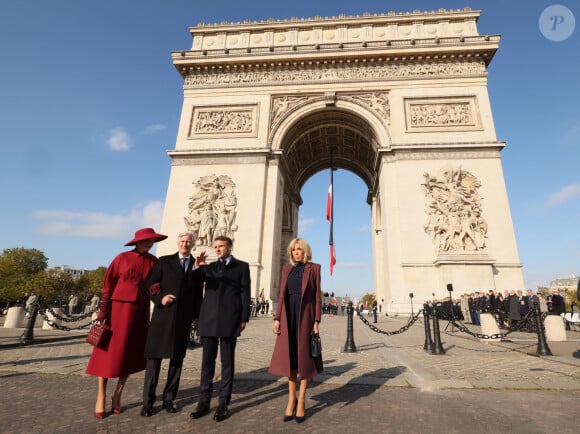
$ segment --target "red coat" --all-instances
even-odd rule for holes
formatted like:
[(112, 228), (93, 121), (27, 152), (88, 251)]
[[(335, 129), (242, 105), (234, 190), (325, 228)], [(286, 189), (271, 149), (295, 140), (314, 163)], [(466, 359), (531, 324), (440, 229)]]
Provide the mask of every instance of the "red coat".
[(149, 299), (145, 287), (145, 282), (158, 258), (149, 253), (139, 254), (135, 249), (118, 255), (111, 263), (107, 270), (103, 285), (103, 295), (108, 295), (111, 300), (111, 310), (109, 318), (112, 335), (107, 351), (94, 347), (86, 370), (86, 374), (107, 378), (117, 378), (144, 370), (146, 360), (144, 356), (144, 350), (149, 324)]
[[(298, 329), (298, 374), (301, 379), (309, 379), (323, 371), (322, 357), (313, 359), (310, 354), (310, 337), (315, 321), (321, 322), (321, 289), (320, 264), (312, 263), (306, 263), (302, 280), (302, 291), (300, 305)], [(287, 280), (293, 265), (288, 264), (283, 267), (279, 297), (274, 319), (280, 321), (280, 333), (277, 337), (269, 369), (271, 374), (290, 377), (290, 357), (285, 298), (287, 290)]]

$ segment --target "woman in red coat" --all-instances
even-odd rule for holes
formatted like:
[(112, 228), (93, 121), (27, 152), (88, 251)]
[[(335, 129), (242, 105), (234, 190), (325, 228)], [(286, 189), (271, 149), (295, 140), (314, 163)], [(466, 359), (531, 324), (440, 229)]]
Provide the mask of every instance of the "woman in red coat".
[[(310, 352), (311, 333), (318, 333), (321, 316), (321, 310), (320, 265), (311, 262), (311, 248), (305, 240), (296, 237), (288, 244), (287, 253), (290, 263), (283, 268), (277, 308), (274, 317), (273, 331), (277, 337), (270, 365), (269, 372), (273, 374), (288, 377), (289, 398), (283, 421), (288, 421), (294, 418), (300, 423), (304, 420), (306, 391), (308, 380), (323, 371), (322, 357), (312, 358)], [(298, 399), (296, 396), (298, 376), (300, 380)]]
[(144, 228), (135, 232), (134, 238), (124, 245), (136, 247), (132, 250), (117, 255), (108, 268), (104, 279), (100, 309), (98, 320), (107, 322), (113, 334), (106, 350), (94, 347), (87, 367), (86, 374), (98, 376), (98, 391), (94, 413), (95, 417), (101, 419), (105, 416), (106, 385), (109, 378), (118, 378), (118, 382), (112, 397), (112, 412), (116, 414), (121, 413), (121, 396), (126, 380), (130, 374), (144, 370), (146, 362), (144, 351), (149, 322), (149, 298), (146, 291), (145, 283), (157, 259), (149, 251), (155, 242), (166, 239), (167, 235), (157, 234), (152, 228)]

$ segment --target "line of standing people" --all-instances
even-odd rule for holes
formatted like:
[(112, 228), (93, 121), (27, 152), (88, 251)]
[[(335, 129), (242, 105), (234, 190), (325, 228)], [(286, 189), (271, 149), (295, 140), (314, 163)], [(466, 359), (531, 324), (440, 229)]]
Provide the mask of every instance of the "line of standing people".
[[(86, 372), (99, 378), (94, 415), (101, 420), (106, 414), (106, 386), (109, 378), (119, 378), (111, 400), (111, 413), (121, 414), (121, 397), (128, 375), (145, 370), (141, 416), (148, 417), (154, 414), (153, 407), (162, 359), (170, 359), (168, 377), (162, 394), (162, 408), (171, 414), (178, 411), (173, 401), (178, 391), (182, 365), (186, 350), (192, 321), (198, 321), (198, 331), (202, 340), (201, 402), (205, 405), (203, 413), (193, 412), (192, 419), (209, 413), (218, 344), (221, 350), (222, 376), (219, 405), (214, 415), (216, 422), (229, 417), (228, 405), (231, 398), (234, 370), (234, 353), (236, 341), (249, 319), (250, 283), (249, 265), (231, 256), (233, 241), (227, 237), (216, 237), (214, 247), (218, 260), (209, 265), (204, 251), (195, 260), (190, 253), (195, 240), (191, 233), (181, 233), (178, 237), (178, 252), (158, 259), (149, 252), (154, 243), (168, 238), (150, 228), (136, 230), (135, 237), (125, 246), (136, 246), (133, 250), (119, 254), (108, 268), (105, 278), (98, 320), (107, 322), (113, 334), (107, 349), (93, 348)], [(150, 299), (155, 306), (149, 323)]]
[[(168, 375), (162, 394), (162, 408), (169, 413), (179, 412), (174, 402), (177, 395), (192, 322), (196, 324), (202, 347), (202, 360), (199, 401), (189, 417), (196, 419), (209, 414), (218, 349), (221, 357), (221, 379), (218, 403), (213, 419), (219, 422), (228, 418), (235, 370), (235, 351), (237, 340), (249, 322), (251, 285), (249, 264), (232, 256), (233, 242), (229, 237), (219, 236), (213, 241), (217, 260), (208, 265), (206, 252), (202, 252), (194, 259), (191, 253), (195, 240), (193, 234), (185, 232), (178, 235), (176, 253), (158, 258), (149, 253), (154, 243), (167, 239), (166, 235), (156, 233), (151, 227), (137, 230), (133, 239), (125, 244), (135, 249), (117, 255), (109, 266), (105, 276), (98, 320), (111, 326), (112, 336), (107, 349), (93, 348), (86, 372), (99, 378), (94, 416), (100, 420), (106, 416), (106, 387), (109, 378), (119, 378), (111, 399), (111, 413), (122, 413), (121, 398), (128, 376), (145, 369), (141, 417), (153, 416), (156, 393), (162, 359), (169, 359)], [(293, 239), (287, 249), (290, 264), (283, 269), (279, 302), (274, 317), (273, 331), (277, 337), (270, 367), (270, 373), (288, 377), (289, 398), (283, 420), (302, 422), (305, 416), (305, 399), (308, 380), (322, 371), (322, 357), (312, 358), (309, 353), (310, 335), (318, 332), (321, 314), (320, 265), (311, 262), (311, 248), (303, 239)], [(150, 318), (150, 302), (154, 304)]]

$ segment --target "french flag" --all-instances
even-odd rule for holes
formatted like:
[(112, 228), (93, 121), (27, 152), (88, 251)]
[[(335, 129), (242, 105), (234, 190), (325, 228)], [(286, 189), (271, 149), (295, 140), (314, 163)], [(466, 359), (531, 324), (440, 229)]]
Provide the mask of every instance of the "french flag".
[(326, 217), (330, 224), (329, 247), (330, 245), (330, 274), (332, 277), (334, 266), (336, 263), (335, 250), (333, 238), (333, 171), (335, 170), (331, 167), (330, 176), (330, 183), (327, 198), (327, 202)]

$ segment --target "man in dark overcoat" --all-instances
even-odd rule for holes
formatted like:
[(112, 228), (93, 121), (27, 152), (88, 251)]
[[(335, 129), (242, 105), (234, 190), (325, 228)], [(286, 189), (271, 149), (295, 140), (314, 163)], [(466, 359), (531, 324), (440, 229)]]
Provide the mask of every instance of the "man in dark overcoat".
[(152, 415), (160, 369), (162, 359), (170, 359), (167, 381), (163, 391), (162, 408), (171, 414), (177, 411), (173, 402), (178, 391), (183, 362), (188, 344), (192, 322), (198, 318), (202, 299), (203, 284), (198, 269), (194, 269), (195, 263), (191, 253), (194, 243), (194, 237), (192, 233), (184, 232), (178, 235), (178, 253), (160, 257), (146, 283), (154, 307), (145, 348), (146, 370), (144, 382), (142, 416), (148, 417)]
[(195, 411), (190, 414), (192, 419), (196, 419), (209, 413), (218, 347), (220, 351), (221, 369), (221, 382), (219, 396), (219, 404), (213, 418), (218, 422), (226, 419), (229, 415), (228, 406), (231, 400), (234, 372), (235, 349), (237, 338), (245, 328), (250, 316), (251, 282), (249, 264), (235, 258), (231, 254), (233, 243), (229, 237), (219, 236), (214, 239), (214, 249), (218, 259), (207, 266), (200, 262), (200, 272), (205, 283), (205, 290), (198, 325), (198, 333), (201, 337), (202, 349), (202, 362), (200, 388), (200, 397)]
[(553, 291), (552, 302), (552, 313), (556, 315), (561, 315), (562, 313), (566, 313), (566, 307), (564, 298), (560, 295), (558, 290), (557, 289)]

